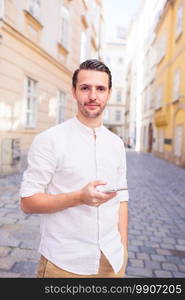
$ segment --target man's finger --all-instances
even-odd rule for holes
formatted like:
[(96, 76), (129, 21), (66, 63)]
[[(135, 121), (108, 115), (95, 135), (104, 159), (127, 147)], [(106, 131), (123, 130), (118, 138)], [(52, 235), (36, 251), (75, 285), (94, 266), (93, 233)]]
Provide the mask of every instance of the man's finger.
[(98, 180), (94, 181), (91, 183), (93, 187), (95, 187), (99, 185), (104, 185), (108, 183), (106, 182), (101, 180)]

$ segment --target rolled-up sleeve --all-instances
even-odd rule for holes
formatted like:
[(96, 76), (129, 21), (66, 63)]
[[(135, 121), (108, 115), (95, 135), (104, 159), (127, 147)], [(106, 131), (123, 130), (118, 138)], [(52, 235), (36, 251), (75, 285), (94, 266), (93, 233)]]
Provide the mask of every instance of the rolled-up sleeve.
[(117, 199), (121, 202), (130, 200), (129, 199), (128, 185), (127, 180), (127, 168), (126, 157), (126, 153), (124, 145), (121, 140), (121, 158), (119, 172), (118, 178), (119, 177), (118, 183), (118, 187), (123, 187), (127, 189), (128, 190), (120, 191), (118, 193)]
[(24, 173), (20, 189), (20, 197), (26, 197), (31, 196), (36, 193), (45, 192), (48, 185), (55, 171), (56, 167), (56, 154), (54, 144), (52, 137), (47, 131), (38, 135), (34, 138), (33, 142), (30, 147), (28, 154), (28, 166)]

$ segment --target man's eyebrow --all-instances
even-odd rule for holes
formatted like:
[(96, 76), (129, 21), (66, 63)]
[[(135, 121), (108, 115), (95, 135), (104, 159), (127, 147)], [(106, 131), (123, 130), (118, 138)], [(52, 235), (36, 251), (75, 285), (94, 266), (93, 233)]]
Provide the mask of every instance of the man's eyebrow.
[[(85, 83), (81, 84), (79, 85), (81, 86), (93, 86), (93, 85)], [(102, 87), (106, 88), (106, 86), (104, 85), (98, 84), (100, 85), (94, 85), (97, 87)]]

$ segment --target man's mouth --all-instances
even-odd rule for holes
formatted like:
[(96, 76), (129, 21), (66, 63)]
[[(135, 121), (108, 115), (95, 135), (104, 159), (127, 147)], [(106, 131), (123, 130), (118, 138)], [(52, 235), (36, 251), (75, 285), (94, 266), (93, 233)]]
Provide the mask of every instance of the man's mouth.
[(97, 104), (86, 104), (84, 105), (91, 109), (93, 109), (99, 107), (99, 105)]

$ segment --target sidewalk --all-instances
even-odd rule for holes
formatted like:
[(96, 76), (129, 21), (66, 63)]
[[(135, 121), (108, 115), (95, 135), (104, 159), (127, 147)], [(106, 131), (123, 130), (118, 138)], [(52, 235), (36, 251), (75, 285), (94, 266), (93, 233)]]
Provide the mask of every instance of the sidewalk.
[(39, 256), (37, 251), (39, 242), (39, 215), (27, 215), (22, 212), (19, 207), (19, 196), (18, 191), (21, 178), (23, 174), (17, 174), (4, 178), (0, 178), (0, 278), (8, 277), (12, 278), (17, 277), (35, 277), (35, 272), (37, 263)]

